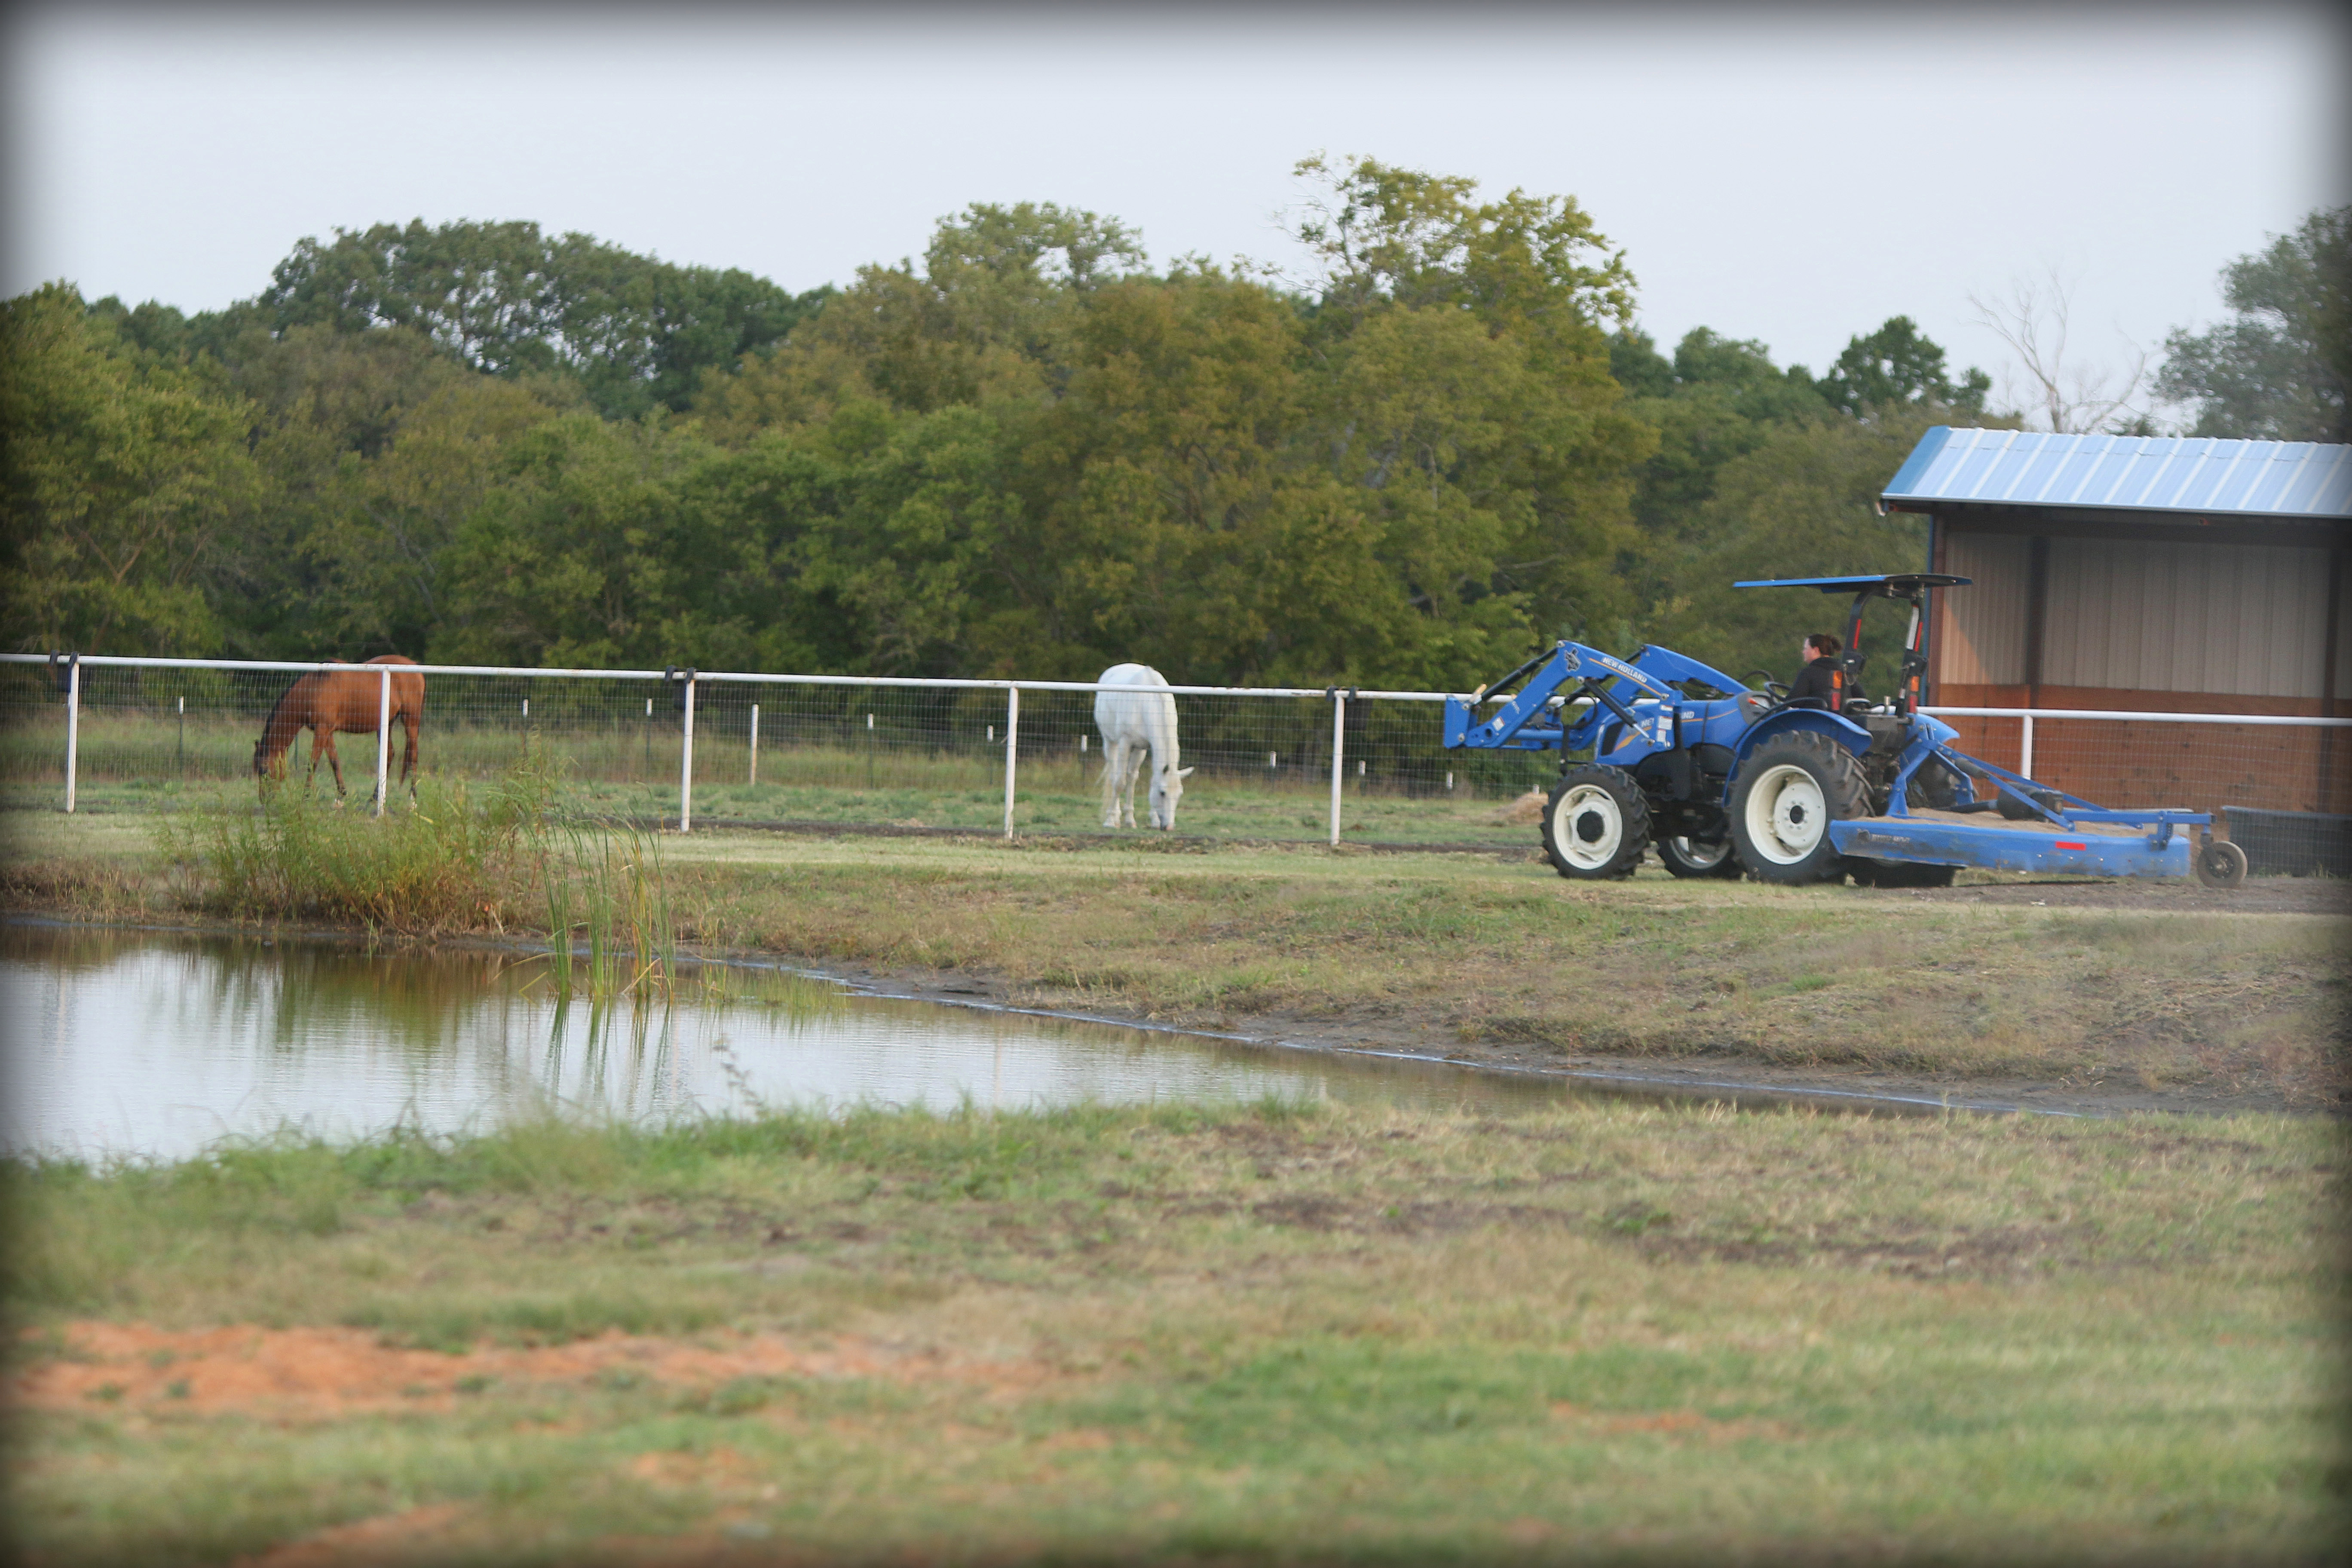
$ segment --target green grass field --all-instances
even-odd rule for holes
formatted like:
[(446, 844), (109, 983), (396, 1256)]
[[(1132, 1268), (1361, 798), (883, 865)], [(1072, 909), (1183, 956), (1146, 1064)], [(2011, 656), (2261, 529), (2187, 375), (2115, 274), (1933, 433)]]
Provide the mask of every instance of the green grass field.
[[(5, 1165), (13, 1527), (30, 1561), (52, 1563), (1132, 1563), (2323, 1561), (2344, 1524), (2342, 1125), (2284, 1115), (1872, 1119), (1589, 1101), (1502, 1114), (1228, 1106), (1014, 1116), (782, 1116), (648, 1131), (530, 1124), (473, 1141), (234, 1148), (169, 1168)], [(2346, 1083), (2342, 915), (2232, 908), (2190, 888), (2121, 909), (1857, 889), (1672, 880), (1572, 885), (1520, 858), (1031, 834), (1018, 841), (728, 832), (660, 839), (664, 919), (689, 943), (937, 983), (1010, 1001), (1532, 1068), (1606, 1061), (1974, 1087), (2027, 1084), (2186, 1104), (2335, 1107)], [(96, 921), (220, 921), (216, 889), (165, 828), (192, 817), (125, 800), (115, 810), (8, 813), (0, 862), (12, 904)], [(494, 861), (432, 933), (530, 941), (548, 910), (528, 859)], [(334, 816), (321, 848), (425, 824)]]
[(30, 1560), (57, 1563), (222, 1563), (295, 1541), (307, 1562), (2318, 1562), (2344, 1523), (2341, 1129), (2292, 1119), (1869, 1120), (1593, 1103), (1497, 1118), (1363, 1110), (1097, 1110), (1029, 1117), (782, 1117), (649, 1133), (527, 1126), (474, 1142), (256, 1150), (153, 1171), (11, 1167), (12, 1519)]
[[(761, 750), (760, 784), (749, 784), (750, 751), (740, 737), (698, 739), (693, 807), (698, 819), (915, 826), (1002, 832), (1004, 809), (1001, 757), (977, 752), (770, 744)], [(85, 728), (77, 774), (77, 810), (95, 813), (166, 811), (252, 800), (252, 726), (241, 722), (189, 724), (185, 747), (176, 749), (168, 726), (94, 716)], [(1475, 845), (1532, 842), (1532, 827), (1502, 820), (1509, 798), (1534, 781), (1528, 768), (1480, 757), (1458, 769), (1455, 790), (1408, 793), (1391, 782), (1349, 777), (1343, 791), (1342, 835), (1368, 840)], [(542, 763), (560, 781), (563, 803), (582, 810), (646, 818), (676, 818), (680, 805), (675, 734), (644, 748), (633, 735), (543, 737)], [(1328, 779), (1237, 772), (1196, 773), (1180, 804), (1179, 832), (1221, 837), (1315, 841), (1329, 837)], [(1015, 829), (1034, 834), (1102, 832), (1097, 760), (1066, 748), (1024, 758), (1016, 775)], [(0, 810), (52, 809), (63, 801), (62, 733), (21, 725), (0, 732)], [(428, 734), (427, 772), (444, 779), (494, 780), (523, 758), (523, 737), (512, 731), (462, 725)], [(373, 737), (343, 736), (340, 744), (347, 794), (363, 800), (373, 791)], [(293, 776), (299, 780), (309, 767), (307, 738), (292, 754)], [(311, 789), (331, 793), (331, 773), (322, 762)], [(1148, 820), (1148, 792), (1137, 790), (1138, 820)]]

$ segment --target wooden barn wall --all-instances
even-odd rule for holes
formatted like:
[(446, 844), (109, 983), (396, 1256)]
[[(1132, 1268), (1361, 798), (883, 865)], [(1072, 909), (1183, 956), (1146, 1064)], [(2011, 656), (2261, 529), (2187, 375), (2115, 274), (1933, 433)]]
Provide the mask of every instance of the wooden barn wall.
[(2026, 634), (2030, 541), (2018, 535), (1962, 534), (1948, 538), (1940, 569), (1972, 579), (1970, 585), (1946, 591), (1937, 658), (1943, 680), (1972, 685), (2021, 685), (2025, 681)]
[[(2030, 536), (1939, 530), (1937, 568), (1973, 578), (1973, 584), (1938, 596), (1932, 699), (1937, 705), (2352, 716), (2352, 592), (2338, 591), (2333, 682), (2327, 679), (2329, 574), (2345, 568), (2324, 549), (2109, 539), (2048, 539), (2039, 684), (2029, 666)], [(2103, 804), (2216, 808), (2226, 804), (2307, 811), (2352, 812), (2352, 731), (2045, 720), (2037, 722), (2035, 772), (2046, 781)], [(1958, 721), (1960, 747), (2012, 768), (2020, 762), (2021, 727), (2016, 720)]]
[(2050, 541), (2042, 681), (2044, 686), (2208, 693), (2318, 700), (2322, 694), (2328, 562), (2325, 550), (2055, 538)]

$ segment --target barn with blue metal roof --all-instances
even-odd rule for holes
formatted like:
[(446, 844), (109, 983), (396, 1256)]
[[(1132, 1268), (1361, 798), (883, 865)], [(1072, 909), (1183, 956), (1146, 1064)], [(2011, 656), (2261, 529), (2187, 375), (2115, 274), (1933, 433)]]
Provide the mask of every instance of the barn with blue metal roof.
[[(1924, 513), (1930, 521), (1930, 568), (1972, 578), (1972, 585), (1943, 594), (1930, 634), (1928, 700), (1945, 706), (2325, 716), (2352, 716), (2352, 637), (2345, 595), (2346, 554), (2352, 542), (2352, 447), (2268, 441), (2053, 434), (1939, 426), (1928, 431), (1881, 495), (1884, 510)], [(2352, 768), (2335, 768), (2326, 731), (2269, 730), (2269, 758), (2237, 792), (2240, 802), (2306, 811), (2352, 810)], [(2116, 779), (2109, 793), (2146, 793), (2148, 779)], [(2132, 746), (2144, 766), (2160, 766), (2161, 746)]]

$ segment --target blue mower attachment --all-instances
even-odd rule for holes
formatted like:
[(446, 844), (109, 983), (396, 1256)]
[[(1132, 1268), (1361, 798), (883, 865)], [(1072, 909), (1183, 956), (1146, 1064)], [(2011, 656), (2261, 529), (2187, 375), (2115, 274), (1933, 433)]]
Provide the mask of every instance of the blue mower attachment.
[[(1954, 729), (1916, 709), (1927, 661), (1921, 646), (1927, 591), (1969, 581), (1935, 573), (1746, 582), (1740, 587), (1804, 587), (1854, 595), (1838, 679), (1839, 705), (1794, 701), (1769, 679), (1761, 691), (1674, 650), (1645, 646), (1625, 659), (1564, 639), (1496, 680), (1444, 703), (1444, 744), (1455, 749), (1561, 750), (1564, 767), (1546, 803), (1540, 837), (1554, 868), (1572, 879), (1629, 876), (1652, 846), (1676, 877), (1752, 877), (1783, 885), (1853, 878), (1872, 886), (1948, 886), (1959, 868), (2125, 877), (2195, 877), (2209, 886), (2235, 887), (2246, 875), (2242, 851), (2210, 837), (2208, 813), (2106, 810), (1953, 749)], [(1902, 600), (1913, 609), (1895, 693), (1874, 705), (1861, 693), (1864, 659), (1857, 646), (1864, 607), (1874, 597)], [(1591, 762), (1566, 762), (1570, 752), (1590, 752)]]

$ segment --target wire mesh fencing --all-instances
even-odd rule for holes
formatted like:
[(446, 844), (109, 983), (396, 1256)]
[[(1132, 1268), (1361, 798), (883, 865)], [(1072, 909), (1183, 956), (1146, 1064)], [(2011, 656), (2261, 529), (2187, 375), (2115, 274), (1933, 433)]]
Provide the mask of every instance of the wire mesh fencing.
[(68, 665), (13, 655), (0, 664), (0, 805), (102, 811), (162, 809), (255, 799), (264, 779), (365, 802), (375, 797), (380, 722), (388, 797), (399, 800), (407, 774), (409, 711), (416, 708), (415, 765), (419, 776), (484, 781), (534, 769), (574, 808), (640, 821), (922, 831), (1100, 834), (1150, 826), (1155, 763), (1186, 770), (1175, 810), (1177, 833), (1220, 838), (1489, 845), (1527, 841), (1526, 814), (1510, 804), (1549, 781), (1557, 761), (1528, 753), (1450, 753), (1440, 745), (1438, 694), (1174, 688), (1175, 756), (1140, 759), (1124, 790), (1113, 788), (1091, 683), (907, 680), (672, 671), (557, 671), (440, 667), (383, 667), (84, 658)]
[(2352, 721), (2295, 716), (2169, 714), (2068, 710), (1937, 709), (1927, 710), (1956, 728), (1958, 749), (2102, 805), (2127, 809), (2169, 807), (2218, 813), (2229, 808), (2330, 814), (2352, 811)]
[[(1532, 842), (1525, 795), (1549, 787), (1561, 761), (1549, 752), (1449, 751), (1440, 745), (1441, 693), (1174, 687), (1176, 757), (1144, 759), (1125, 791), (1110, 780), (1090, 683), (920, 680), (651, 670), (570, 671), (429, 667), (331, 666), (8, 656), (0, 661), (0, 806), (133, 811), (255, 800), (262, 773), (297, 787), (372, 801), (382, 754), (389, 796), (402, 796), (413, 707), (419, 774), (482, 782), (532, 769), (572, 808), (642, 823), (1087, 836), (1149, 830), (1156, 765), (1187, 768), (1175, 810), (1176, 833), (1223, 839), (1503, 847)], [(1958, 731), (1961, 748), (2105, 805), (2352, 812), (2352, 721), (2284, 717), (1936, 708)]]

